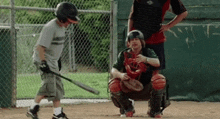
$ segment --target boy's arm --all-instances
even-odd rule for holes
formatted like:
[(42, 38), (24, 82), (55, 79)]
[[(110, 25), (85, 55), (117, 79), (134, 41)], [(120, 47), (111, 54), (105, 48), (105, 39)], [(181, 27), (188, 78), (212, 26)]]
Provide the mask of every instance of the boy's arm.
[(46, 48), (43, 46), (39, 45), (37, 46), (37, 50), (39, 53), (39, 57), (41, 61), (46, 61), (45, 56), (45, 52)]

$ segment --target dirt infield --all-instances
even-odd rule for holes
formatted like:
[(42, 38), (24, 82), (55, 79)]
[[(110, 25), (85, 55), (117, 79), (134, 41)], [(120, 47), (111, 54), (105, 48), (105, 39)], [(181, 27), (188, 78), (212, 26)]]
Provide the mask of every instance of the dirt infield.
[[(208, 119), (206, 118), (215, 119), (219, 119), (220, 117), (220, 112), (219, 114), (220, 107), (220, 103), (216, 102), (199, 102), (183, 101), (179, 102), (175, 101), (171, 101), (171, 105), (166, 109), (165, 108), (163, 118), (172, 119)], [(119, 109), (114, 106), (112, 102), (104, 102), (102, 103), (87, 103), (72, 105), (63, 105), (64, 107), (64, 111), (70, 119), (119, 119)], [(27, 110), (26, 106), (25, 108), (16, 108), (4, 109), (0, 109), (0, 118), (3, 119), (28, 119), (25, 114)], [(136, 113), (135, 113), (133, 118), (131, 119), (145, 119), (149, 118), (146, 114), (148, 107), (147, 102), (145, 101), (135, 101), (135, 107)], [(39, 118), (42, 119), (51, 119), (53, 111), (51, 106), (41, 106), (41, 108), (39, 114)]]

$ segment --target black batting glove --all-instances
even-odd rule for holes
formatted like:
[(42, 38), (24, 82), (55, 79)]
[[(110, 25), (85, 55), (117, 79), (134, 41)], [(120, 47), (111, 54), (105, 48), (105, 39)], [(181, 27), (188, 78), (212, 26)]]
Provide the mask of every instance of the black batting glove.
[(44, 72), (45, 73), (50, 73), (51, 71), (46, 61), (44, 60), (42, 60), (40, 66), (40, 70)]

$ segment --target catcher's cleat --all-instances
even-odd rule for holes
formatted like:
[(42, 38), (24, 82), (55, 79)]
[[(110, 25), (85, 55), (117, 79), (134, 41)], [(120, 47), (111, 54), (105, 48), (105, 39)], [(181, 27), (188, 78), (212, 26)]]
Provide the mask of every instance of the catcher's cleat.
[(135, 112), (133, 109), (132, 111), (126, 112), (126, 117), (133, 117), (133, 115)]
[(134, 112), (135, 114), (134, 104), (134, 100), (130, 99), (129, 99), (132, 103), (132, 108), (128, 109), (132, 111), (127, 111), (122, 108), (120, 108), (120, 110), (121, 116), (119, 117), (133, 117)]
[(154, 118), (162, 118), (162, 117), (159, 113), (157, 116), (156, 114)]
[(28, 111), (26, 115), (27, 117), (31, 117), (33, 119), (39, 119), (37, 113), (39, 110), (40, 106), (38, 105), (37, 105), (32, 109), (28, 108)]
[(125, 112), (126, 111), (122, 108), (120, 108), (120, 115), (121, 113), (120, 117), (126, 117)]
[(149, 110), (147, 113), (149, 117), (156, 118), (162, 118), (161, 114), (151, 114)]
[(62, 112), (61, 114), (57, 115), (53, 114), (53, 115), (52, 119), (68, 119), (65, 113)]
[(123, 113), (121, 113), (120, 117), (133, 117), (133, 115), (135, 112), (134, 108), (132, 111), (130, 111), (125, 113), (125, 112), (121, 107), (120, 109), (120, 113), (122, 109), (123, 111)]

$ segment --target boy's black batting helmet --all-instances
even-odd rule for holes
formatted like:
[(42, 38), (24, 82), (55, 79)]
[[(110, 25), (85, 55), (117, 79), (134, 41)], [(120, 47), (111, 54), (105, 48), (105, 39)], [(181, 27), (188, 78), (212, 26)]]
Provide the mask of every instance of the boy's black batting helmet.
[(76, 15), (78, 15), (78, 11), (75, 5), (69, 2), (62, 2), (58, 4), (55, 10), (55, 14), (56, 16), (59, 20), (60, 21), (64, 23), (67, 21), (67, 17), (68, 18), (74, 21), (78, 21), (80, 20), (78, 16)]

